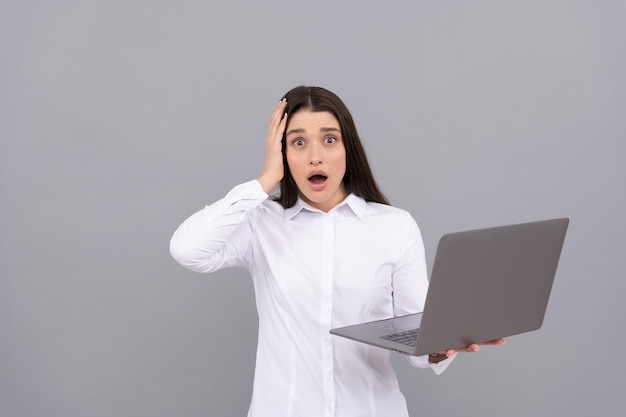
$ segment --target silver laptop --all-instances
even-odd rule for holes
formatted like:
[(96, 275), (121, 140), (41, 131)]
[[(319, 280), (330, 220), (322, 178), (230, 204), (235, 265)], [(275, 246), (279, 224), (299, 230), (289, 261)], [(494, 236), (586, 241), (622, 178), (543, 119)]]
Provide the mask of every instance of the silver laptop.
[(330, 333), (391, 350), (418, 356), (466, 346), (472, 343), (479, 343), (539, 329), (542, 325), (569, 221), (568, 217), (549, 220), (446, 234), (440, 239), (433, 267), (424, 310), (420, 313), (340, 328), (332, 329)]

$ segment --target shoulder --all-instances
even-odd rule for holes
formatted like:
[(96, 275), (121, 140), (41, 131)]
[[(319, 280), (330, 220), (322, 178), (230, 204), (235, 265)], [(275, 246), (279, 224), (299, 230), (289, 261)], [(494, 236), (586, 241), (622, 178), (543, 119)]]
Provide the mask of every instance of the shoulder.
[(403, 209), (392, 206), (379, 203), (375, 202), (366, 202), (365, 205), (366, 208), (364, 212), (364, 216), (369, 217), (383, 216), (400, 220), (407, 221), (414, 221), (412, 215), (407, 211)]
[(423, 251), (423, 245), (421, 231), (416, 221), (409, 211), (403, 209), (383, 204), (372, 202), (367, 202), (366, 207), (361, 218), (364, 226), (369, 230), (372, 236), (375, 236), (377, 247), (386, 247), (397, 253), (419, 253)]
[(358, 196), (359, 202), (355, 206), (356, 212), (362, 220), (370, 224), (379, 224), (383, 225), (387, 228), (396, 230), (400, 229), (411, 230), (419, 229), (415, 220), (411, 214), (406, 210), (396, 207), (375, 202), (365, 201)]

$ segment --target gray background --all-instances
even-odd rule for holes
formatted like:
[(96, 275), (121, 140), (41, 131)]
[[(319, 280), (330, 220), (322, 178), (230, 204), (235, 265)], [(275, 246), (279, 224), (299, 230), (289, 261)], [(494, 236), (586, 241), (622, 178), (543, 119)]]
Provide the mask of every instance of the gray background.
[(0, 417), (60, 416), (245, 416), (251, 391), (256, 335), (256, 315), (251, 284), (244, 270), (227, 270), (205, 277), (180, 268), (167, 254), (170, 234), (186, 216), (225, 194), (233, 185), (257, 177), (262, 167), (267, 118), (280, 96), (296, 84), (322, 85), (340, 94), (353, 113), (380, 184), (394, 204), (410, 211), (421, 226), (430, 265), (439, 235), (449, 231), (561, 216), (572, 218), (544, 327), (540, 331), (510, 338), (506, 345), (459, 358), (442, 376), (410, 367), (401, 355), (393, 358), (413, 416), (623, 416), (624, 327), (626, 201), (623, 189), (626, 122), (626, 9), (623, 1), (569, 1), (265, 2), (149, 1), (145, 0), (51, 1), (0, 1), (0, 235)]

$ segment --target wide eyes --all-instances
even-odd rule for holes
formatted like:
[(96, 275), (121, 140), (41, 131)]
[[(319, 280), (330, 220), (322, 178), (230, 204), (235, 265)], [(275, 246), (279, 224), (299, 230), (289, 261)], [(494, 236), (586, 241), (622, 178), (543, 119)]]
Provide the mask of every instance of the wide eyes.
[[(305, 140), (301, 138), (298, 138), (291, 141), (291, 143), (296, 147), (301, 147), (305, 145), (306, 144)], [(326, 144), (333, 144), (337, 142), (337, 138), (333, 136), (328, 136), (323, 139), (323, 143)]]

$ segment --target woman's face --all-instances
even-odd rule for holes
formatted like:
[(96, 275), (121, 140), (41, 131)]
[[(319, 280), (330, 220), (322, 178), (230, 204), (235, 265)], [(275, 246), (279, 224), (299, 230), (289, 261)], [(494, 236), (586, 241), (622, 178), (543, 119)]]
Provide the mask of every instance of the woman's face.
[(346, 160), (345, 149), (338, 120), (329, 112), (314, 112), (307, 110), (297, 112), (290, 116), (286, 130), (286, 157), (291, 175), (296, 183), (300, 197), (310, 205), (323, 211), (327, 212), (344, 200), (347, 194), (343, 181), (346, 170)]

